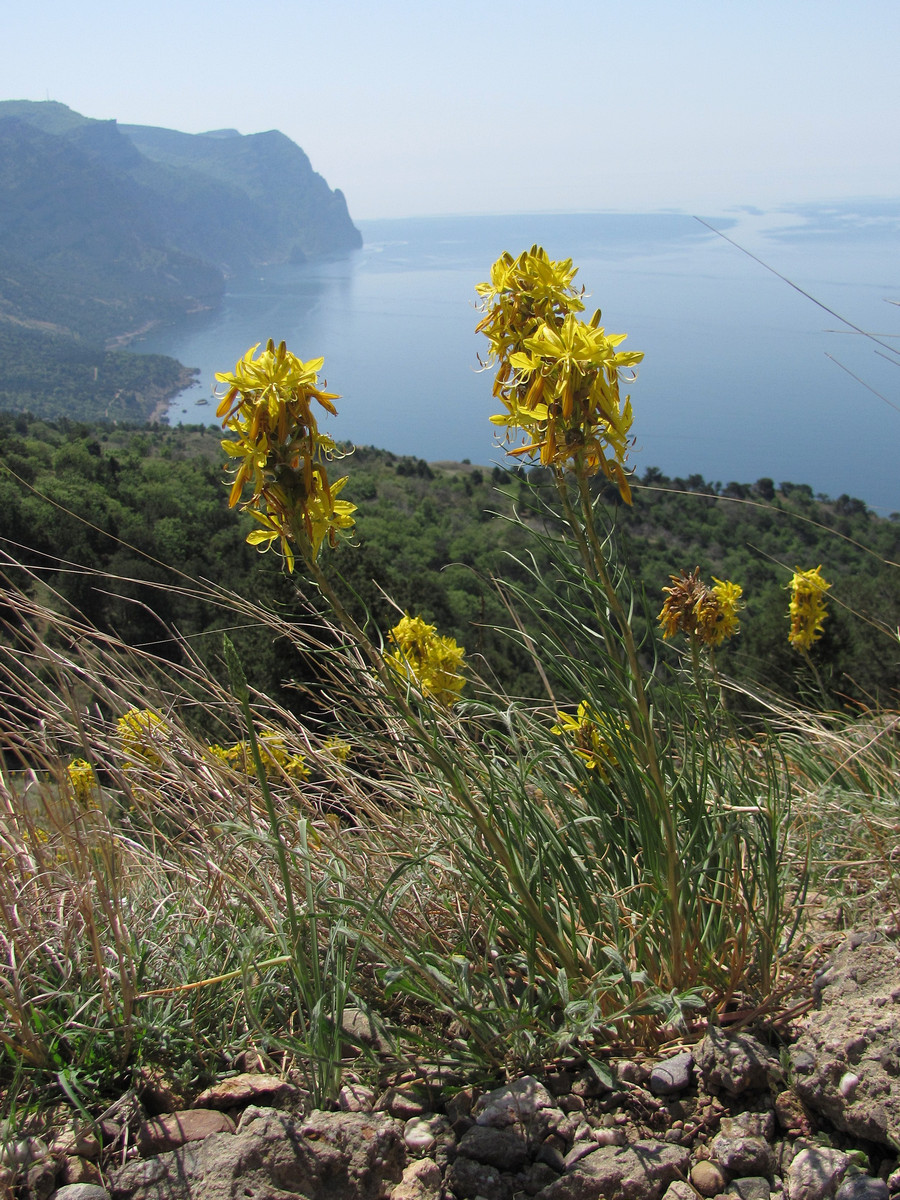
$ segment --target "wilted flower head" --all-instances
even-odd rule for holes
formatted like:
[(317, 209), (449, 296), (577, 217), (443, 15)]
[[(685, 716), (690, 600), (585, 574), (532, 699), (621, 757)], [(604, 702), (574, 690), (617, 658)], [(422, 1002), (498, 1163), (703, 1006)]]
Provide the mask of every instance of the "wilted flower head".
[(666, 640), (680, 633), (690, 638), (695, 638), (705, 644), (716, 648), (739, 631), (738, 613), (741, 607), (742, 588), (733, 582), (714, 579), (714, 585), (711, 589), (699, 577), (699, 566), (690, 573), (683, 571), (678, 575), (669, 576), (673, 585), (662, 589), (667, 597), (658, 618)]
[(333, 415), (337, 413), (332, 401), (338, 397), (318, 387), (318, 372), (325, 361), (321, 358), (304, 362), (270, 339), (264, 351), (254, 358), (258, 345), (251, 348), (236, 365), (234, 373), (218, 373), (215, 379), (227, 387), (216, 412), (232, 436), (223, 440), (223, 449), (234, 459), (239, 460), (229, 498), (231, 507), (239, 503), (247, 485), (252, 487), (250, 498), (241, 504), (262, 527), (251, 532), (246, 541), (266, 549), (278, 542), (289, 569), (294, 569), (293, 543), (300, 542), (314, 559), (326, 539), (335, 546), (339, 533), (352, 528), (355, 505), (335, 499), (346, 482), (346, 476), (330, 485), (325, 462), (338, 452), (333, 439), (319, 432), (312, 401)]
[(790, 643), (799, 650), (807, 651), (822, 635), (827, 614), (824, 594), (831, 586), (821, 575), (821, 564), (817, 568), (803, 571), (796, 567), (789, 587), (791, 592), (789, 611), (791, 626), (789, 636)]
[(421, 617), (410, 617), (407, 613), (390, 631), (389, 639), (398, 649), (384, 656), (388, 666), (403, 678), (413, 683), (424, 695), (432, 698), (450, 708), (458, 699), (465, 682), (462, 672), (465, 651), (454, 639), (437, 635), (435, 626), (427, 624)]
[(572, 282), (576, 272), (570, 260), (553, 261), (537, 246), (514, 260), (507, 252), (492, 266), (491, 281), (477, 285), (485, 315), (477, 328), (489, 338), (491, 360), (498, 364), (493, 394), (503, 402), (507, 412), (491, 417), (493, 423), (505, 427), (507, 444), (524, 436), (527, 444), (510, 449), (511, 455), (539, 456), (540, 463), (563, 468), (571, 464), (591, 475), (601, 471), (617, 484), (625, 501), (632, 502), (625, 467), (632, 416), (629, 398), (619, 398), (619, 372), (642, 361), (643, 353), (617, 351), (626, 334), (607, 334), (601, 326), (599, 309), (588, 323), (578, 317), (584, 306)]

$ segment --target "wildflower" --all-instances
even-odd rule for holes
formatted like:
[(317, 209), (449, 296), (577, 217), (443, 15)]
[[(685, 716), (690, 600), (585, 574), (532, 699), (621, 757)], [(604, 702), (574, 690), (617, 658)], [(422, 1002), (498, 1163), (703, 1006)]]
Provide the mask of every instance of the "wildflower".
[(397, 650), (384, 656), (388, 666), (400, 676), (416, 685), (424, 695), (431, 697), (446, 707), (451, 707), (457, 700), (465, 682), (461, 671), (466, 651), (451, 638), (437, 635), (435, 626), (429, 625), (420, 617), (410, 617), (407, 613), (389, 633), (389, 640), (397, 646)]
[(336, 736), (329, 736), (322, 745), (322, 752), (339, 764), (343, 765), (349, 759), (351, 752), (351, 746)]
[(824, 594), (831, 586), (821, 575), (821, 564), (817, 568), (803, 571), (796, 567), (789, 586), (791, 594), (789, 614), (791, 624), (789, 642), (800, 651), (807, 651), (822, 635), (827, 614)]
[[(215, 379), (227, 388), (216, 410), (230, 436), (221, 442), (228, 456), (238, 461), (229, 497), (230, 507), (239, 504), (262, 526), (248, 534), (247, 542), (266, 550), (277, 543), (289, 570), (293, 570), (295, 559), (292, 544), (300, 544), (303, 552), (315, 559), (326, 538), (333, 547), (340, 533), (353, 527), (354, 504), (334, 499), (346, 482), (346, 477), (330, 485), (325, 462), (338, 454), (334, 440), (319, 431), (312, 401), (336, 416), (333, 401), (339, 397), (318, 387), (318, 372), (325, 361), (320, 358), (304, 362), (270, 339), (264, 351), (254, 358), (258, 345), (250, 348), (231, 373), (218, 373)], [(249, 499), (241, 502), (246, 486), (252, 487)]]
[(162, 759), (154, 747), (168, 738), (168, 729), (163, 719), (149, 709), (130, 708), (117, 722), (117, 727), (122, 749), (126, 757), (126, 768), (133, 767), (140, 763), (156, 768), (162, 766)]
[(624, 500), (632, 502), (625, 467), (632, 417), (629, 397), (620, 398), (619, 372), (642, 361), (643, 353), (617, 351), (626, 334), (607, 334), (601, 326), (599, 309), (588, 323), (578, 317), (584, 306), (572, 282), (575, 273), (570, 260), (553, 262), (539, 246), (514, 260), (506, 253), (492, 267), (490, 282), (477, 285), (485, 315), (477, 328), (489, 339), (491, 360), (499, 363), (493, 391), (507, 411), (490, 418), (494, 424), (505, 427), (507, 445), (525, 436), (526, 442), (508, 451), (512, 456), (538, 456), (541, 464), (564, 469), (571, 464), (591, 476), (600, 471), (617, 484)]
[(672, 586), (661, 589), (667, 596), (658, 618), (665, 640), (679, 633), (715, 648), (739, 631), (738, 613), (741, 607), (742, 587), (730, 581), (723, 581), (713, 577), (715, 586), (709, 588), (699, 577), (699, 567), (689, 574), (683, 570), (679, 575), (671, 575)]
[[(309, 778), (310, 773), (305, 764), (305, 757), (299, 752), (291, 753), (282, 734), (273, 729), (263, 729), (258, 736), (258, 750), (267, 778), (280, 781), (286, 777), (296, 782), (302, 782)], [(251, 778), (255, 773), (252, 751), (248, 741), (240, 741), (226, 747), (215, 744), (208, 746), (209, 752), (220, 761)]]
[(66, 769), (68, 779), (77, 802), (84, 808), (96, 808), (95, 791), (97, 787), (97, 781), (93, 768), (90, 763), (83, 759), (78, 758), (69, 763)]
[(572, 743), (575, 754), (583, 760), (588, 769), (598, 772), (604, 779), (609, 780), (607, 767), (620, 765), (609, 739), (611, 728), (607, 720), (594, 709), (585, 699), (579, 705), (575, 716), (562, 712), (558, 714), (559, 723), (551, 728), (552, 733)]

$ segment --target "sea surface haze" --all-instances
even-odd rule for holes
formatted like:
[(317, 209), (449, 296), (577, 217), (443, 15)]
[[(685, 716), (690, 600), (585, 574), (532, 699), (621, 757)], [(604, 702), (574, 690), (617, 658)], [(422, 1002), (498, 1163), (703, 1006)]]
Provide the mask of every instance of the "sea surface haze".
[[(156, 329), (134, 348), (170, 354), (201, 371), (198, 385), (172, 402), (171, 423), (214, 423), (213, 381), (255, 343), (283, 339), (303, 360), (323, 356), (329, 389), (340, 394), (339, 415), (322, 423), (333, 437), (434, 461), (465, 459), (481, 464), (504, 461), (488, 417), (498, 409), (491, 396), (491, 374), (480, 369), (475, 286), (504, 249), (516, 254), (538, 242), (555, 258), (573, 258), (586, 296), (587, 317), (599, 306), (607, 330), (629, 334), (625, 347), (646, 352), (631, 393), (635, 441), (630, 461), (640, 475), (651, 464), (673, 477), (698, 473), (712, 481), (752, 482), (763, 476), (811, 485), (815, 492), (856, 495), (883, 513), (900, 509), (897, 451), (900, 436), (900, 203), (873, 202), (788, 208), (777, 211), (742, 210), (703, 219), (826, 306), (831, 314), (690, 215), (671, 213), (433, 217), (359, 222), (365, 247), (346, 259), (264, 269), (230, 281), (222, 308), (174, 328)], [(880, 345), (857, 330), (879, 334)]]

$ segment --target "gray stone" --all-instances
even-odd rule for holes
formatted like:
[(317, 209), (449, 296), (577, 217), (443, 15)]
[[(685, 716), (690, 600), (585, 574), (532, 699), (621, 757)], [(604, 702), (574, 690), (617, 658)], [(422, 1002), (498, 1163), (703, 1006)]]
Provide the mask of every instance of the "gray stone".
[(400, 1125), (386, 1114), (312, 1113), (304, 1122), (276, 1109), (258, 1109), (236, 1134), (215, 1134), (199, 1142), (192, 1142), (153, 1159), (134, 1161), (109, 1174), (110, 1200), (229, 1200), (237, 1196), (252, 1196), (254, 1200), (283, 1200), (286, 1192), (323, 1200), (380, 1200), (391, 1184), (400, 1181), (406, 1158)]
[(739, 1200), (770, 1200), (771, 1194), (771, 1187), (769, 1182), (766, 1178), (749, 1176), (736, 1179), (730, 1184), (725, 1193), (726, 1196), (735, 1197)]
[(499, 1128), (475, 1125), (467, 1131), (458, 1144), (458, 1154), (482, 1163), (496, 1167), (500, 1171), (518, 1172), (525, 1164), (528, 1157), (527, 1141), (520, 1127), (508, 1128)]
[(733, 1174), (751, 1176), (758, 1175), (771, 1176), (774, 1170), (774, 1155), (769, 1145), (764, 1139), (756, 1137), (730, 1137), (720, 1133), (711, 1142), (710, 1149), (715, 1158), (725, 1169)]
[[(854, 1136), (900, 1150), (900, 1005), (900, 949), (880, 933), (849, 936), (817, 979), (816, 995), (820, 1008), (809, 1014), (792, 1056), (794, 1089), (809, 1108), (826, 1116), (838, 1128)], [(798, 1070), (796, 1060), (801, 1059), (807, 1069)]]
[(445, 1188), (461, 1200), (474, 1200), (478, 1197), (482, 1197), (486, 1200), (511, 1200), (512, 1188), (509, 1180), (504, 1180), (497, 1168), (460, 1155), (450, 1166), (445, 1179)]
[(729, 1096), (736, 1097), (750, 1090), (766, 1089), (770, 1073), (777, 1075), (781, 1069), (777, 1060), (763, 1043), (750, 1034), (742, 1033), (730, 1035), (717, 1028), (713, 1028), (694, 1050), (695, 1066), (709, 1087), (724, 1090)]
[(835, 1196), (835, 1200), (888, 1200), (889, 1196), (888, 1184), (883, 1180), (864, 1174), (855, 1174), (846, 1178), (841, 1184)]
[(691, 1185), (683, 1181), (676, 1181), (670, 1184), (663, 1197), (663, 1200), (696, 1200), (696, 1191)]
[(822, 1200), (834, 1196), (850, 1162), (849, 1156), (837, 1150), (821, 1147), (807, 1147), (796, 1154), (787, 1170), (785, 1181), (785, 1193), (788, 1200)]
[(49, 1159), (31, 1163), (27, 1170), (26, 1177), (26, 1193), (30, 1200), (48, 1200), (52, 1193), (57, 1190), (57, 1167), (55, 1162)]
[(690, 1086), (692, 1079), (692, 1071), (694, 1062), (693, 1055), (689, 1052), (683, 1052), (657, 1064), (651, 1071), (649, 1079), (650, 1090), (657, 1095), (669, 1095), (683, 1091)]
[(656, 1141), (638, 1141), (626, 1147), (604, 1147), (580, 1160), (572, 1169), (538, 1194), (539, 1200), (659, 1200), (667, 1185), (679, 1178), (683, 1178), (689, 1163), (689, 1152), (683, 1148)]
[(553, 1101), (548, 1091), (533, 1076), (525, 1076), (507, 1085), (494, 1090), (479, 1098), (471, 1110), (477, 1124), (498, 1127), (508, 1126), (516, 1122), (525, 1122), (541, 1109), (553, 1107)]
[(341, 1087), (338, 1097), (338, 1105), (341, 1110), (347, 1112), (369, 1112), (373, 1110), (375, 1098), (374, 1089), (358, 1083), (348, 1083)]
[(770, 1109), (762, 1112), (749, 1111), (721, 1119), (719, 1132), (728, 1137), (734, 1138), (743, 1137), (751, 1137), (760, 1138), (770, 1141), (774, 1138), (775, 1130), (775, 1115)]
[(379, 1099), (375, 1107), (379, 1111), (387, 1111), (393, 1116), (401, 1120), (407, 1120), (411, 1118), (420, 1116), (432, 1110), (433, 1106), (426, 1089), (420, 1088), (413, 1085), (406, 1087), (393, 1087), (388, 1089)]
[(103, 1187), (87, 1183), (72, 1183), (59, 1188), (51, 1194), (51, 1200), (110, 1200), (110, 1193)]

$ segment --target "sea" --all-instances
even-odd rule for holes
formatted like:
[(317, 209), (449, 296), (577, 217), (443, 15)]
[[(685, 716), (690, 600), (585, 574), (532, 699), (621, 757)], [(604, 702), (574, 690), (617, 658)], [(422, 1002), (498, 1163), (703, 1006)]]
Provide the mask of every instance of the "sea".
[(900, 203), (873, 200), (761, 210), (748, 207), (715, 214), (600, 212), (596, 213), (428, 217), (358, 221), (365, 245), (343, 259), (261, 269), (230, 279), (221, 309), (152, 331), (132, 348), (171, 355), (200, 372), (196, 384), (171, 402), (168, 422), (215, 424), (214, 373), (230, 370), (249, 347), (273, 337), (304, 360), (322, 357), (329, 390), (339, 393), (338, 416), (321, 423), (336, 440), (375, 446), (430, 461), (467, 460), (483, 466), (507, 461), (488, 417), (498, 409), (491, 395), (491, 375), (479, 363), (487, 344), (474, 332), (479, 316), (475, 289), (499, 254), (541, 244), (553, 258), (572, 259), (586, 293), (587, 316), (600, 307), (606, 331), (628, 334), (625, 346), (646, 355), (629, 390), (634, 412), (632, 464), (639, 475), (650, 465), (673, 477), (699, 474), (711, 482), (753, 482), (762, 477), (807, 484), (818, 494), (855, 496), (885, 515), (900, 509)]

